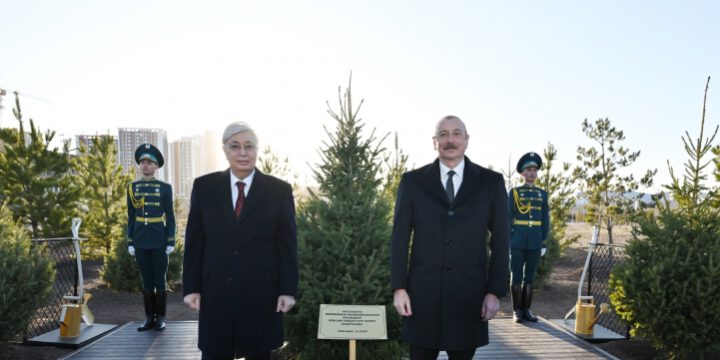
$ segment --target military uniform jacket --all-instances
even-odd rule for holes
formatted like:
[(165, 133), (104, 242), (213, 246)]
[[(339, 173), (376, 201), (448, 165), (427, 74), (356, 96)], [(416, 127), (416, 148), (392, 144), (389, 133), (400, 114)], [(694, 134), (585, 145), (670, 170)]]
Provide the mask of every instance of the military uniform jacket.
[(544, 243), (548, 236), (550, 227), (550, 221), (547, 191), (530, 185), (522, 185), (511, 190), (508, 195), (508, 204), (509, 216), (511, 223), (511, 247), (516, 248), (536, 250), (545, 247)]
[(238, 219), (234, 216), (229, 170), (204, 175), (196, 179), (193, 185), (186, 234), (183, 277), (183, 294), (201, 293), (198, 346), (201, 350), (210, 352), (218, 356), (252, 355), (264, 353), (281, 346), (283, 342), (283, 314), (275, 311), (279, 294), (297, 297), (298, 282), (297, 238), (294, 201), (291, 186), (285, 182), (256, 170), (252, 183)]
[[(440, 179), (439, 161), (403, 174), (396, 201), (391, 248), (391, 285), (393, 290), (403, 288), (408, 292), (413, 315), (404, 319), (402, 339), (412, 345), (433, 349), (454, 350), (467, 350), (488, 344), (488, 323), (483, 321), (481, 315), (484, 297), (490, 292), (501, 298), (506, 293), (509, 262), (507, 197), (502, 175), (472, 163), (466, 158), (462, 182), (452, 203), (448, 199)], [(488, 256), (488, 239), (491, 252)]]
[(171, 185), (153, 178), (154, 179), (136, 181), (128, 186), (127, 194), (128, 216), (128, 245), (141, 249), (157, 249), (175, 245), (176, 224), (173, 206), (172, 189)]

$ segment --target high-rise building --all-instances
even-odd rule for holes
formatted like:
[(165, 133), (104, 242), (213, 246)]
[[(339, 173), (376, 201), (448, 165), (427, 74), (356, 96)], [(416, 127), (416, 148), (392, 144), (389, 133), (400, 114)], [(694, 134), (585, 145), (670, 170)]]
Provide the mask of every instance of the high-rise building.
[(220, 137), (215, 133), (207, 131), (202, 135), (182, 138), (170, 144), (171, 151), (170, 152), (172, 175), (172, 183), (176, 197), (188, 199), (191, 195), (192, 185), (195, 178), (211, 172), (217, 171), (222, 169), (222, 154)]
[[(149, 143), (157, 147), (162, 153), (165, 159), (165, 165), (157, 171), (156, 178), (163, 181), (170, 182), (171, 167), (168, 150), (167, 134), (164, 129), (132, 128), (119, 128), (118, 133), (118, 161), (127, 172), (129, 168), (137, 167), (134, 158), (134, 153), (138, 146), (145, 143)], [(140, 171), (136, 171), (136, 180), (141, 177)]]
[(198, 137), (185, 137), (171, 143), (170, 146), (171, 149), (170, 156), (172, 160), (172, 184), (176, 197), (180, 199), (189, 199), (191, 192), (193, 182), (198, 173), (198, 168), (200, 164), (200, 149), (201, 145)]

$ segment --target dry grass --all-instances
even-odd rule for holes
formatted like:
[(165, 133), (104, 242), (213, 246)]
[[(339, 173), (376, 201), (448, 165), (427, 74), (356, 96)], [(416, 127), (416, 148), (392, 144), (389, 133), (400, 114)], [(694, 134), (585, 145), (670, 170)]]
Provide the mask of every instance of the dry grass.
[[(587, 246), (590, 242), (592, 234), (592, 228), (589, 223), (581, 222), (576, 223), (569, 223), (566, 232), (566, 237), (570, 238), (577, 235), (580, 235), (580, 237), (574, 246)], [(633, 237), (631, 233), (632, 227), (629, 225), (616, 225), (613, 229), (613, 243), (621, 245), (625, 243)], [(607, 228), (602, 228), (599, 237), (599, 243), (608, 243), (608, 239)]]

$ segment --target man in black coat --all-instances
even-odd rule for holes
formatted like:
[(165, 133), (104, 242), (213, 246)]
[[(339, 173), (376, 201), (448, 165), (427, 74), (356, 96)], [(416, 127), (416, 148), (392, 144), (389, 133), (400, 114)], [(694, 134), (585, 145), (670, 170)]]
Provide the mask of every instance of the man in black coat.
[(472, 359), (476, 348), (488, 344), (488, 320), (494, 318), (499, 308), (499, 298), (505, 295), (507, 286), (509, 225), (507, 217), (507, 196), (502, 175), (475, 164), (464, 156), (469, 137), (464, 124), (457, 116), (447, 116), (438, 122), (433, 140), (440, 157), (432, 163), (403, 175), (397, 194), (391, 249), (391, 285), (394, 292), (394, 305), (399, 314), (404, 317), (402, 339), (409, 343), (411, 360), (436, 359), (440, 350), (446, 350), (451, 360)]
[(193, 186), (187, 227), (184, 260), (183, 287), (185, 303), (199, 311), (199, 346), (205, 359), (230, 359), (243, 357), (247, 360), (269, 360), (271, 351), (283, 344), (283, 314), (294, 306), (298, 285), (297, 245), (294, 201), (291, 186), (276, 178), (262, 173), (255, 168), (258, 147), (256, 135), (246, 123), (231, 123), (223, 134), (223, 147), (230, 166), (228, 170), (209, 174), (196, 179)]

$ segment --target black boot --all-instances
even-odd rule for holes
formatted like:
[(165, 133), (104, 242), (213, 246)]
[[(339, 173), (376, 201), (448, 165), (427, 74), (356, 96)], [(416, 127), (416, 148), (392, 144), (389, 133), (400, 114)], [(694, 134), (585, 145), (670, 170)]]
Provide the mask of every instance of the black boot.
[(155, 307), (156, 315), (155, 330), (159, 331), (164, 330), (166, 325), (165, 322), (166, 308), (167, 294), (166, 290), (158, 290), (155, 299), (156, 300)]
[(148, 291), (144, 290), (143, 295), (144, 306), (146, 317), (145, 322), (141, 326), (136, 329), (139, 331), (145, 331), (151, 329), (155, 327), (155, 320), (154, 316), (155, 312), (154, 308), (155, 304), (155, 295), (152, 290)]
[(531, 284), (523, 284), (522, 291), (522, 309), (523, 309), (522, 313), (525, 319), (532, 322), (537, 322), (538, 319), (533, 313), (530, 309), (532, 302), (533, 289)]
[(511, 285), (511, 298), (513, 310), (513, 318), (515, 322), (522, 322), (523, 315), (521, 308), (521, 285)]

